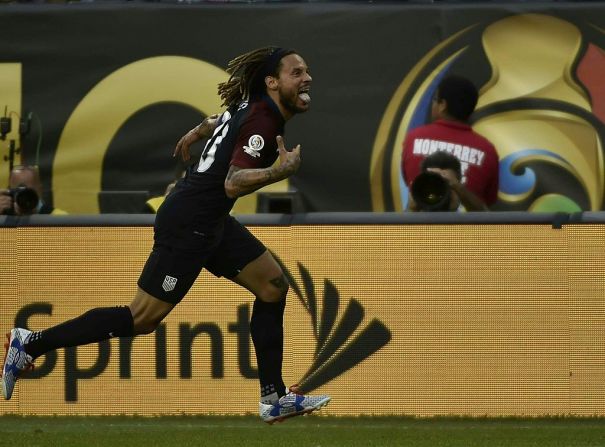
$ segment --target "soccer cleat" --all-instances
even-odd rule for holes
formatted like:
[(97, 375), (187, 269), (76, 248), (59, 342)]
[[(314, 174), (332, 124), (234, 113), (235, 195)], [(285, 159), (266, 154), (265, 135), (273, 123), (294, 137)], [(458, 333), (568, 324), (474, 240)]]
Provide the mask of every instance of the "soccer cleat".
[(32, 332), (28, 330), (20, 328), (15, 328), (6, 334), (8, 341), (5, 345), (6, 352), (3, 364), (1, 381), (2, 383), (2, 395), (7, 401), (11, 398), (16, 382), (23, 371), (33, 369), (33, 362), (32, 357), (25, 352), (24, 345), (30, 336)]
[(259, 403), (259, 408), (260, 416), (264, 422), (271, 424), (275, 422), (281, 422), (286, 419), (292, 417), (310, 413), (323, 407), (328, 404), (331, 399), (329, 395), (309, 396), (301, 395), (297, 385), (290, 388), (290, 392), (278, 400), (278, 402), (272, 405), (270, 404)]

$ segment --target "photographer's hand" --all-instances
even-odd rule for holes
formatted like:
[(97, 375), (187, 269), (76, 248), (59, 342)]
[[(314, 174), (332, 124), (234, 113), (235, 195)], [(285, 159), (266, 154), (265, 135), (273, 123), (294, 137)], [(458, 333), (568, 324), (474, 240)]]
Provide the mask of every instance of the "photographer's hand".
[(5, 189), (1, 189), (3, 190), (0, 190), (0, 215), (5, 214), (5, 213), (13, 208), (13, 203), (12, 198), (9, 194), (9, 191)]
[(483, 201), (472, 192), (465, 187), (458, 179), (455, 172), (450, 169), (428, 168), (427, 171), (433, 172), (439, 174), (449, 182), (451, 188), (457, 195), (460, 201), (466, 210), (467, 211), (487, 211), (489, 210)]
[(449, 185), (454, 188), (459, 182), (456, 176), (456, 173), (451, 169), (429, 168), (425, 169), (429, 172), (437, 173), (437, 174), (441, 175), (444, 179), (448, 181)]

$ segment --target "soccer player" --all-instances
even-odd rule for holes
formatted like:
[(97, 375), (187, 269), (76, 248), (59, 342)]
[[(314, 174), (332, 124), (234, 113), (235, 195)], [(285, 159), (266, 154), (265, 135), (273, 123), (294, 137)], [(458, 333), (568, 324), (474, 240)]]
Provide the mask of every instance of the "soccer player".
[(288, 152), (282, 139), (285, 123), (295, 115), (309, 110), (311, 78), (308, 67), (302, 57), (291, 49), (266, 47), (235, 57), (228, 65), (229, 80), (218, 85), (218, 92), (227, 110), (221, 114), (209, 116), (179, 140), (173, 154), (189, 160), (189, 146), (202, 138), (209, 138), (198, 163), (192, 165), (160, 207), (155, 220), (153, 248), (140, 276), (136, 294), (129, 306), (93, 309), (76, 318), (45, 330), (33, 332), (22, 328), (12, 328), (2, 372), (2, 392), (5, 399), (10, 399), (18, 376), (39, 356), (54, 349), (97, 342), (113, 337), (126, 337), (151, 333), (186, 294), (203, 268), (218, 276), (223, 276), (244, 287), (255, 295), (250, 330), (256, 354), (261, 392), (259, 408), (261, 418), (269, 423), (319, 409), (330, 401), (330, 396), (303, 396), (295, 385), (287, 390), (282, 378), (283, 340), (283, 318), (289, 284), (277, 262), (263, 244), (235, 219), (229, 213), (237, 198), (289, 177), (297, 171), (301, 163), (300, 144)]

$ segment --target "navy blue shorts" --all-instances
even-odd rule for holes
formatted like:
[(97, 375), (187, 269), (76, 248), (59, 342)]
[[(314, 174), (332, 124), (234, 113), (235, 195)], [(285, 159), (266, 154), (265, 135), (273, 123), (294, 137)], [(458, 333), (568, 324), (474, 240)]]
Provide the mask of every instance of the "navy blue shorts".
[(259, 257), (266, 251), (266, 247), (241, 224), (231, 216), (227, 216), (222, 227), (215, 229), (212, 234), (196, 232), (193, 243), (185, 247), (180, 243), (172, 243), (168, 237), (156, 237), (152, 251), (146, 263), (138, 281), (139, 287), (154, 297), (166, 302), (176, 304), (181, 301), (191, 287), (203, 268), (205, 268), (217, 277), (223, 276), (230, 279), (234, 277), (248, 264)]

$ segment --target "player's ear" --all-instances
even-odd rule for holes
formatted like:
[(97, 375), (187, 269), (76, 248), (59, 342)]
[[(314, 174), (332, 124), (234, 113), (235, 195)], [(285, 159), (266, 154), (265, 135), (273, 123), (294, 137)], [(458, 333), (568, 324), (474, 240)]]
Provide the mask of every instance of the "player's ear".
[(278, 89), (278, 81), (276, 77), (272, 76), (266, 76), (265, 79), (265, 83), (268, 89), (274, 91)]

